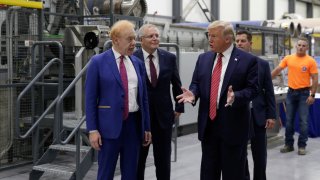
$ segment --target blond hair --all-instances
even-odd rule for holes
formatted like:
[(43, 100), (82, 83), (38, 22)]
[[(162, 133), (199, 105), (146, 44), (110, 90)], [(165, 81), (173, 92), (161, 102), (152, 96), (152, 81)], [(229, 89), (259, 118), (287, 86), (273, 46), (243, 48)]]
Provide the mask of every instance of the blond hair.
[(110, 33), (110, 38), (113, 39), (113, 38), (121, 36), (121, 32), (125, 29), (134, 29), (135, 27), (135, 25), (131, 22), (127, 20), (119, 20), (121, 21), (117, 21), (111, 28)]
[(207, 30), (216, 28), (220, 27), (223, 28), (223, 35), (225, 36), (229, 36), (233, 41), (235, 37), (234, 32), (234, 30), (232, 24), (228, 22), (222, 21), (215, 21), (210, 24), (209, 25), (207, 29), (209, 29)]

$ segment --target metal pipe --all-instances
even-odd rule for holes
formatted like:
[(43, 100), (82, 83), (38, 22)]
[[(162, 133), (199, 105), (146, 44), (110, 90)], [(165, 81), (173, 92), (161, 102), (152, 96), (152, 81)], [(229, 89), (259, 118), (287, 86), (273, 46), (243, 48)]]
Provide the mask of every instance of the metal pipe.
[(12, 6), (17, 6), (29, 8), (39, 9), (43, 9), (43, 3), (41, 2), (30, 1), (24, 0), (0, 0), (0, 4)]

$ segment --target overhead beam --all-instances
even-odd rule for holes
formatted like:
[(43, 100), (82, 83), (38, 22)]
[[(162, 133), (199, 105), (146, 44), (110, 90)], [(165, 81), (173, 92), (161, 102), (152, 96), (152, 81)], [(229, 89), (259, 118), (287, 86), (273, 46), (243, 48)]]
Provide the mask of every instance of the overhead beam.
[(289, 0), (288, 3), (288, 12), (291, 13), (295, 13), (295, 4), (296, 0)]
[(274, 0), (268, 0), (267, 3), (267, 19), (270, 20), (274, 19), (274, 7), (275, 9), (274, 3), (275, 5)]
[(174, 23), (178, 23), (181, 22), (182, 18), (182, 0), (173, 0), (172, 3), (172, 11), (173, 21)]
[(211, 0), (210, 6), (211, 12), (214, 18), (216, 18), (213, 20), (219, 20), (220, 18), (220, 0)]
[(313, 3), (307, 3), (307, 10), (306, 15), (307, 13), (307, 18), (313, 18)]
[(250, 0), (242, 0), (241, 15), (241, 20), (249, 20), (249, 16), (250, 8), (249, 10), (250, 4), (249, 5), (250, 1)]
[(43, 9), (43, 3), (41, 2), (30, 1), (24, 0), (0, 0), (0, 4), (4, 5), (13, 6), (17, 6), (29, 8), (39, 9)]

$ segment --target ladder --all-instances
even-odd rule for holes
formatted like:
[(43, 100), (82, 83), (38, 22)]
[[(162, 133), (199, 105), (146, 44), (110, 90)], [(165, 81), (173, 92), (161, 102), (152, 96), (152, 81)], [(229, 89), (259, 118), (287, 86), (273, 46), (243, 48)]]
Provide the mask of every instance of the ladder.
[(182, 19), (185, 20), (185, 19), (189, 14), (193, 8), (197, 5), (198, 5), (208, 21), (209, 22), (213, 21), (214, 20), (215, 20), (214, 16), (212, 14), (209, 10), (207, 5), (206, 4), (204, 0), (191, 0), (183, 10), (183, 12)]

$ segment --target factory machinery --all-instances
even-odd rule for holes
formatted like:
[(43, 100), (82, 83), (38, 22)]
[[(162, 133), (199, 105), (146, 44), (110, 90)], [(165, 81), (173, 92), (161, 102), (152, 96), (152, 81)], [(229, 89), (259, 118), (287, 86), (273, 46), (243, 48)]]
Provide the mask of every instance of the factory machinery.
[[(208, 23), (181, 23), (175, 24), (154, 22), (150, 19), (143, 19), (147, 11), (147, 5), (145, 0), (54, 0), (32, 1), (18, 0), (8, 2), (0, 7), (0, 38), (1, 42), (0, 57), (0, 170), (11, 168), (25, 164), (33, 163), (33, 169), (30, 173), (30, 179), (38, 179), (42, 176), (65, 176), (71, 179), (83, 179), (96, 157), (95, 151), (91, 148), (85, 132), (84, 89), (85, 73), (90, 57), (105, 50), (110, 44), (109, 31), (112, 24), (118, 20), (123, 19), (131, 20), (138, 27), (148, 22), (156, 25), (160, 28), (162, 47), (177, 54), (180, 74), (183, 86), (188, 87), (198, 55), (208, 50), (207, 38), (205, 33)], [(310, 52), (315, 56), (319, 55), (319, 36), (317, 35), (319, 27), (313, 20), (288, 19), (279, 21), (239, 22), (233, 22), (235, 29), (247, 29), (253, 32), (253, 39), (254, 43), (253, 52), (269, 61), (271, 70), (279, 63), (279, 59), (293, 50), (292, 44), (297, 36), (302, 33), (307, 34), (312, 41)], [(197, 109), (187, 104), (185, 113), (180, 117), (180, 123), (175, 126), (181, 134), (196, 131)], [(282, 102), (285, 97), (285, 73), (274, 81), (278, 102)], [(269, 136), (276, 136), (278, 129), (273, 132), (269, 132)]]

